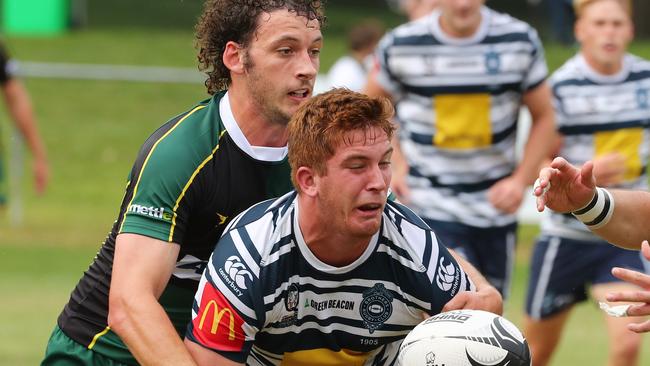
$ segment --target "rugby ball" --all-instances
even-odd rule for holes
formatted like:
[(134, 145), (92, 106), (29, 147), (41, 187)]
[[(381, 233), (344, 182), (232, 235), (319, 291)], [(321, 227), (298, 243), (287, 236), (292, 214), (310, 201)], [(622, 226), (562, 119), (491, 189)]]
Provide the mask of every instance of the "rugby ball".
[(528, 366), (532, 365), (530, 351), (526, 340), (518, 328), (508, 320), (496, 314), (478, 310), (458, 310), (441, 313), (431, 317), (416, 326), (405, 338), (400, 348), (398, 359), (398, 364), (404, 366)]

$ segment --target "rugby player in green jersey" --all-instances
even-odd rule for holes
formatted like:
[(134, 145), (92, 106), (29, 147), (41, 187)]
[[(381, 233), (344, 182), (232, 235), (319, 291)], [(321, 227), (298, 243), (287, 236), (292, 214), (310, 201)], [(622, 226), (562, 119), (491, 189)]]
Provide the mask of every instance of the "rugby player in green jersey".
[(119, 214), (111, 232), (88, 270), (77, 285), (59, 318), (47, 348), (43, 365), (72, 364), (103, 365), (131, 364), (184, 365), (194, 364), (181, 339), (191, 315), (192, 302), (202, 270), (216, 242), (231, 219), (253, 203), (284, 194), (291, 189), (286, 143), (286, 124), (299, 105), (310, 97), (318, 70), (322, 37), (320, 28), (324, 18), (320, 1), (312, 0), (276, 1), (211, 0), (206, 3), (196, 29), (199, 67), (209, 75), (205, 85), (212, 97), (190, 108), (162, 126), (145, 141), (133, 166)]

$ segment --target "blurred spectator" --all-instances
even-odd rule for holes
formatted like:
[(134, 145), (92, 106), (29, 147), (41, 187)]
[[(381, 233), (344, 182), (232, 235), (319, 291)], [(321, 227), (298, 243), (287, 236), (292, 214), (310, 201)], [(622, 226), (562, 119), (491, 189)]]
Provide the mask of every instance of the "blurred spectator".
[(542, 5), (546, 8), (546, 15), (550, 20), (551, 31), (555, 40), (567, 46), (573, 45), (576, 42), (573, 34), (573, 27), (575, 20), (575, 15), (573, 5), (574, 0), (528, 0), (528, 4), (535, 7)]
[(573, 0), (547, 0), (548, 12), (550, 17), (553, 33), (557, 41), (558, 41), (565, 45), (572, 45), (575, 41), (573, 34), (573, 27), (575, 20), (575, 14), (573, 8)]
[[(40, 194), (44, 192), (49, 180), (49, 167), (44, 146), (38, 130), (29, 96), (21, 81), (15, 76), (16, 64), (13, 60), (11, 60), (2, 43), (0, 43), (0, 86), (6, 107), (13, 122), (24, 138), (33, 156), (33, 164), (34, 186), (37, 193)], [(0, 150), (0, 184), (4, 178), (4, 172), (2, 152)], [(3, 191), (0, 189), (0, 209), (6, 204), (7, 198)]]
[(356, 92), (360, 92), (366, 84), (368, 71), (372, 68), (373, 60), (372, 55), (376, 45), (381, 38), (384, 32), (384, 27), (376, 20), (366, 20), (352, 28), (348, 35), (348, 45), (349, 53), (337, 60), (328, 73), (328, 78), (329, 84), (333, 87), (345, 87)]

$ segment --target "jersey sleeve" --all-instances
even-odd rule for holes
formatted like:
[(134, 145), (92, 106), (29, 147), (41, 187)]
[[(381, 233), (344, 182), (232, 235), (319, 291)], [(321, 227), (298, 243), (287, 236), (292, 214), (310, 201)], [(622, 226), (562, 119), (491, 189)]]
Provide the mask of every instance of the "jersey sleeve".
[(198, 187), (196, 178), (203, 167), (202, 163), (212, 155), (211, 146), (206, 146), (193, 130), (197, 130), (201, 123), (201, 105), (193, 110), (167, 123), (152, 135), (142, 146), (130, 175), (123, 220), (120, 227), (120, 233), (133, 233), (147, 236), (164, 241), (182, 244), (190, 217), (197, 202), (201, 202), (201, 191)]
[(259, 274), (259, 270), (256, 263), (251, 263), (251, 256), (245, 248), (238, 250), (237, 245), (239, 228), (231, 228), (220, 240), (214, 251), (202, 276), (195, 298), (192, 311), (192, 320), (188, 326), (186, 334), (186, 338), (235, 362), (244, 363), (250, 352), (257, 332), (264, 324), (264, 312), (254, 310), (263, 307)]
[(533, 28), (529, 28), (528, 34), (531, 45), (531, 62), (529, 66), (528, 71), (525, 76), (522, 87), (524, 92), (531, 90), (542, 84), (548, 75), (548, 68), (545, 60), (544, 51), (541, 41), (537, 33)]
[(463, 291), (476, 291), (476, 287), (465, 272), (446, 247), (435, 235), (431, 230), (429, 233), (433, 238), (434, 248), (433, 253), (437, 252), (437, 255), (432, 255), (427, 266), (427, 273), (431, 281), (432, 297), (431, 309), (433, 314), (441, 313), (443, 306), (459, 293)]

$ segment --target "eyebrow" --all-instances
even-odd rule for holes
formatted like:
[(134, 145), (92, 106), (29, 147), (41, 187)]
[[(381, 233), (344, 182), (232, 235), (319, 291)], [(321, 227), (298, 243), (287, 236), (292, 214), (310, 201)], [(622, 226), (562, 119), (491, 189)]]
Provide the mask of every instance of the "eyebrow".
[[(271, 42), (271, 44), (275, 45), (284, 42), (288, 41), (293, 42), (301, 42), (301, 39), (298, 38), (292, 35), (282, 35), (281, 37)], [(312, 44), (322, 42), (323, 38), (324, 37), (320, 36), (311, 41)]]
[[(366, 155), (355, 154), (347, 157), (342, 161), (343, 163), (355, 160), (370, 160), (370, 158)], [(382, 156), (382, 159), (394, 151), (393, 147), (388, 148)]]

